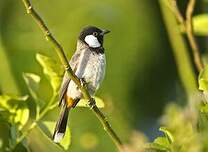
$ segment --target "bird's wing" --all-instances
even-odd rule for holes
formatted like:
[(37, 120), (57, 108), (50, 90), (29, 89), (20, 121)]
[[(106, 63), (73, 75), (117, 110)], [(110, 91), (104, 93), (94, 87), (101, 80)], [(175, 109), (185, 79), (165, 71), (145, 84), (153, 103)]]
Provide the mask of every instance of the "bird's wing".
[[(68, 85), (70, 81), (71, 80), (67, 74), (67, 72), (65, 72), (62, 82), (59, 93), (59, 105), (61, 104), (63, 99), (68, 87)], [(79, 60), (80, 56), (80, 52), (75, 52), (75, 53), (72, 57), (69, 63), (70, 63), (70, 65), (73, 71), (75, 72), (77, 68), (76, 68), (78, 65)]]

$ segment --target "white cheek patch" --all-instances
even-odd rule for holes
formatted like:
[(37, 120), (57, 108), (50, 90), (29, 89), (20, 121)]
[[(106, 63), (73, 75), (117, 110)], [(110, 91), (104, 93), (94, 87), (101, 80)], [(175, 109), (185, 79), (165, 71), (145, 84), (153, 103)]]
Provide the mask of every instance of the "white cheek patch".
[(96, 48), (101, 46), (101, 45), (98, 40), (94, 35), (87, 35), (85, 38), (85, 42), (91, 47)]

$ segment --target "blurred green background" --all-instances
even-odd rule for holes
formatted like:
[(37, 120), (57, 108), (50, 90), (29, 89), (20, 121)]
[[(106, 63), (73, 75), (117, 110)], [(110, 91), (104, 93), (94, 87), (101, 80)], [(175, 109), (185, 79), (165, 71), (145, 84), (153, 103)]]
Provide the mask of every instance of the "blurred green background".
[[(59, 1), (53, 0), (31, 0), (34, 6), (46, 22), (49, 28), (64, 48), (65, 52), (70, 59), (76, 47), (76, 41), (79, 33), (82, 28), (87, 25), (95, 25), (99, 27), (111, 30), (110, 34), (105, 37), (105, 47), (107, 59), (107, 65), (106, 76), (97, 94), (105, 101), (106, 107), (102, 109), (123, 141), (128, 142), (133, 131), (141, 131), (147, 135), (151, 141), (158, 133), (158, 119), (163, 111), (163, 107), (170, 101), (176, 101), (178, 94), (182, 95), (184, 92), (178, 80), (177, 70), (172, 53), (167, 34), (163, 21), (158, 1), (146, 0), (107, 0), (103, 1), (93, 0), (78, 0), (74, 1), (64, 0)], [(41, 68), (35, 59), (36, 53), (41, 53), (51, 57), (59, 62), (58, 58), (53, 49), (45, 40), (40, 30), (30, 16), (26, 14), (21, 0), (0, 0), (0, 93), (22, 95), (28, 94), (28, 90), (22, 77), (22, 72), (31, 72), (42, 76), (39, 94), (44, 101), (48, 101), (52, 93), (48, 80), (43, 76)], [(84, 151), (95, 152), (95, 151), (104, 152), (108, 151), (112, 152), (116, 151), (116, 149), (98, 121), (89, 109), (85, 108), (76, 108), (71, 112), (69, 125), (71, 129), (72, 139), (72, 143), (69, 149), (74, 152), (80, 152)], [(35, 131), (31, 133), (29, 141), (31, 151), (45, 151), (51, 147), (44, 142), (44, 137)], [(6, 125), (1, 124), (0, 136), (4, 139), (2, 143), (6, 145), (7, 134)], [(50, 114), (52, 119), (56, 120), (58, 116), (58, 110)]]

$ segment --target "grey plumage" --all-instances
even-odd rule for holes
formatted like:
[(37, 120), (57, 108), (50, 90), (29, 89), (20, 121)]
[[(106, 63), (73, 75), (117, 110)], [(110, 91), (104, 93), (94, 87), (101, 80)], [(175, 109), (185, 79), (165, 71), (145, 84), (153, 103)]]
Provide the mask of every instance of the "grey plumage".
[[(82, 42), (78, 41), (77, 45), (77, 49), (69, 62), (71, 67), (74, 71), (78, 78), (84, 78), (85, 80), (88, 84), (88, 88), (91, 95), (93, 95), (96, 90), (103, 79), (105, 74), (105, 67), (106, 63), (105, 54), (98, 54), (95, 52), (91, 51), (89, 47), (85, 44)], [(68, 77), (67, 73), (65, 73), (63, 79), (62, 85), (61, 86), (59, 96), (59, 101), (62, 102), (63, 97), (66, 92), (69, 87), (70, 82), (70, 78)], [(81, 98), (81, 94), (80, 91), (78, 91), (77, 87), (74, 87), (74, 82), (71, 82), (72, 86), (73, 85), (71, 89), (68, 89), (67, 95), (71, 97), (70, 90), (75, 89), (76, 93), (72, 96), (76, 96), (77, 98)]]
[[(78, 78), (84, 78), (84, 79), (87, 83), (88, 90), (91, 95), (93, 95), (98, 88), (105, 75), (105, 64), (106, 66), (105, 54), (99, 54), (95, 52), (92, 52), (89, 47), (87, 47), (85, 43), (84, 45), (82, 42), (78, 41), (77, 47), (78, 45), (79, 50), (75, 51), (75, 53), (72, 57), (70, 61), (70, 65), (73, 70), (75, 70), (75, 74), (76, 74)], [(82, 95), (75, 83), (71, 81), (66, 72), (64, 75), (62, 84), (60, 89), (59, 98), (59, 105), (63, 107), (64, 111), (61, 111), (59, 120), (57, 123), (53, 137), (55, 142), (59, 142), (59, 140), (55, 139), (56, 134), (61, 134), (63, 137), (65, 132), (67, 123), (68, 115), (70, 108), (66, 108), (65, 94), (70, 97), (76, 100), (82, 99)]]
[[(69, 63), (76, 76), (81, 79), (84, 79), (87, 84), (87, 88), (90, 94), (90, 95), (94, 95), (95, 91), (98, 89), (100, 84), (104, 77), (105, 73), (106, 60), (105, 57), (103, 45), (103, 38), (104, 34), (110, 32), (106, 30), (101, 30), (95, 27), (90, 26), (83, 29), (83, 30), (80, 34), (79, 38), (77, 42), (77, 48)], [(64, 136), (66, 129), (69, 111), (70, 109), (75, 107), (78, 101), (82, 98), (82, 94), (76, 84), (68, 77), (67, 73), (65, 73), (63, 79), (60, 90), (59, 95), (59, 105), (62, 109), (54, 131), (53, 138), (54, 142), (59, 142)]]
[[(69, 83), (71, 79), (69, 78), (67, 72), (65, 72), (62, 82), (59, 93), (59, 99), (60, 103), (59, 101), (59, 107), (61, 104), (65, 93), (66, 93), (68, 86)], [(69, 63), (71, 67), (74, 72), (76, 71), (75, 68), (76, 70), (76, 65), (78, 65), (79, 60), (81, 51), (77, 50), (79, 51), (75, 51), (75, 53), (72, 57)]]

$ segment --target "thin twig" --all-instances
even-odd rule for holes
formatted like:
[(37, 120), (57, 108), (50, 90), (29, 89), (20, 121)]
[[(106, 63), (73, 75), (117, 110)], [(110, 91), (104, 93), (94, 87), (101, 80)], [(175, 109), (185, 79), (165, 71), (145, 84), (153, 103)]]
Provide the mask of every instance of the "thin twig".
[(105, 130), (111, 138), (119, 150), (122, 150), (123, 148), (121, 140), (119, 138), (112, 128), (104, 115), (99, 109), (94, 102), (94, 100), (90, 95), (86, 87), (86, 85), (82, 85), (81, 81), (80, 80), (73, 72), (69, 64), (66, 56), (62, 47), (52, 34), (50, 32), (48, 28), (42, 19), (34, 9), (32, 6), (30, 1), (28, 0), (22, 0), (22, 1), (24, 4), (28, 14), (30, 14), (39, 26), (43, 32), (46, 38), (46, 40), (50, 42), (54, 47), (61, 61), (71, 80), (73, 80), (77, 85), (81, 91), (85, 99), (86, 98), (88, 101), (88, 103), (91, 108), (102, 124)]
[(196, 40), (193, 34), (193, 31), (192, 16), (195, 4), (196, 1), (194, 0), (189, 0), (189, 2), (187, 6), (186, 15), (186, 29), (187, 37), (189, 41), (190, 45), (192, 49), (192, 52), (194, 57), (194, 61), (198, 71), (200, 72), (203, 68), (204, 67), (202, 59), (200, 55), (200, 51), (197, 44)]
[(172, 0), (170, 1), (171, 3), (171, 7), (172, 5), (171, 9), (173, 12), (176, 18), (181, 25), (184, 25), (184, 18), (180, 12), (180, 11), (177, 5), (177, 1), (176, 0)]
[(194, 60), (195, 65), (199, 73), (203, 68), (204, 67), (202, 59), (200, 55), (200, 51), (196, 41), (193, 33), (192, 16), (195, 4), (195, 0), (189, 0), (189, 2), (187, 6), (186, 13), (186, 18), (185, 22), (184, 19), (177, 5), (177, 0), (171, 0), (171, 7), (176, 18), (183, 27), (187, 37), (189, 44), (191, 48)]

